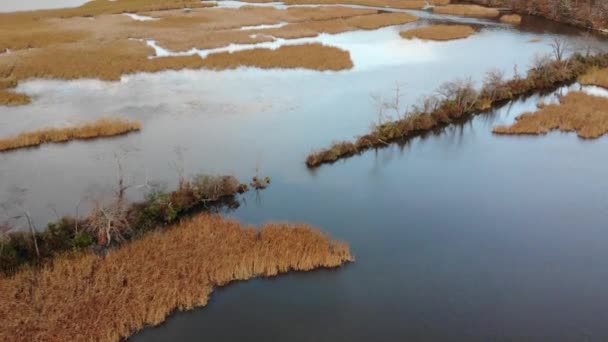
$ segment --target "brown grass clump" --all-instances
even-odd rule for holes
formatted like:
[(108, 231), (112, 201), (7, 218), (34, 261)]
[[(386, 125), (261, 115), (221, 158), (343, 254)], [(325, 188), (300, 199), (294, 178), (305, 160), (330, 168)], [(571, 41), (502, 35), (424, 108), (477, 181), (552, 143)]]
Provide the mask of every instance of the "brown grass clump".
[(593, 68), (587, 73), (579, 77), (578, 81), (582, 84), (587, 85), (593, 85), (605, 88), (608, 88), (608, 68), (601, 69), (596, 67)]
[(525, 113), (518, 117), (513, 125), (509, 126), (497, 126), (492, 131), (497, 134), (529, 134), (534, 135), (545, 134), (550, 131), (559, 129), (560, 131), (569, 132), (575, 131), (582, 138), (591, 139), (600, 137), (608, 132), (608, 99), (603, 97), (589, 95), (581, 92), (573, 92), (563, 96), (560, 100), (560, 104), (545, 105), (539, 111), (532, 113)]
[(24, 94), (14, 92), (0, 89), (0, 105), (15, 106), (20, 105), (29, 104), (31, 101), (30, 97)]
[(434, 25), (416, 28), (400, 32), (401, 37), (409, 39), (416, 38), (428, 40), (443, 41), (466, 38), (474, 34), (475, 30), (471, 26), (465, 25), (445, 25), (441, 24), (439, 25)]
[(315, 43), (310, 44), (294, 45), (283, 46), (275, 50), (262, 48), (240, 51), (211, 54), (202, 60), (205, 68), (216, 69), (232, 69), (244, 66), (263, 68), (303, 68), (317, 70), (343, 70), (352, 68), (353, 64), (348, 52), (335, 47), (330, 47)]
[(503, 15), (500, 19), (501, 22), (517, 25), (521, 24), (522, 20), (522, 18), (520, 15), (514, 14), (510, 14), (512, 15)]
[(109, 252), (104, 256), (86, 253), (56, 258), (52, 264), (40, 270), (25, 269), (10, 277), (0, 277), (0, 316), (3, 320), (0, 330), (0, 341), (118, 341), (147, 326), (160, 324), (173, 310), (187, 310), (206, 305), (214, 287), (259, 276), (268, 277), (291, 271), (308, 271), (319, 267), (333, 268), (353, 260), (347, 245), (331, 239), (317, 230), (302, 224), (266, 224), (258, 230), (218, 216), (203, 214), (181, 222), (165, 232), (149, 234), (140, 239)]
[(417, 17), (413, 15), (406, 13), (378, 13), (380, 14), (352, 17), (345, 20), (347, 25), (352, 26), (356, 28), (369, 30), (383, 27), (408, 23), (416, 21)]
[(117, 119), (103, 118), (94, 122), (85, 124), (80, 126), (63, 128), (48, 128), (30, 132), (24, 132), (12, 137), (0, 139), (0, 151), (5, 151), (36, 146), (46, 143), (61, 143), (73, 140), (93, 139), (94, 138), (115, 136), (125, 134), (134, 131), (138, 131), (142, 128), (140, 123), (131, 121), (124, 119)]
[(484, 7), (476, 5), (448, 5), (446, 6), (442, 6), (434, 7), (433, 10), (435, 13), (442, 14), (463, 16), (472, 17), (485, 17), (492, 18), (497, 17), (500, 13), (497, 9)]
[[(421, 0), (343, 0), (339, 1), (335, 0), (286, 0), (285, 4), (337, 4), (335, 3), (377, 7), (386, 7), (402, 9), (423, 9), (427, 4), (427, 1)], [(429, 0), (428, 2), (432, 5), (445, 5), (449, 4), (449, 0)], [(260, 1), (250, 0), (246, 0), (250, 2), (268, 2), (265, 0)]]

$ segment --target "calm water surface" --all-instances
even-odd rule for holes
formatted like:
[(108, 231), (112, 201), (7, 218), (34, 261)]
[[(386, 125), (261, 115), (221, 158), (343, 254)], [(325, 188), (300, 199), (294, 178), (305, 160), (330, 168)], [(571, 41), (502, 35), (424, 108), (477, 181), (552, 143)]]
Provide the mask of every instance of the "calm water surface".
[[(604, 341), (608, 339), (608, 267), (608, 229), (607, 138), (584, 142), (572, 134), (554, 133), (539, 137), (493, 136), (492, 126), (512, 122), (515, 116), (534, 109), (541, 96), (532, 97), (409, 142), (374, 151), (309, 172), (303, 162), (307, 153), (336, 139), (347, 139), (365, 132), (377, 117), (372, 95), (389, 96), (398, 83), (403, 94), (402, 103), (410, 105), (445, 81), (467, 76), (479, 81), (488, 69), (499, 68), (511, 75), (516, 64), (523, 72), (534, 54), (549, 51), (548, 41), (557, 34), (576, 43), (577, 38), (564, 28), (543, 32), (536, 21), (518, 31), (499, 24), (476, 22), (481, 33), (468, 39), (444, 43), (400, 40), (399, 27), (322, 37), (327, 43), (350, 49), (356, 67), (352, 71), (328, 72), (242, 69), (222, 72), (188, 71), (130, 75), (115, 83), (95, 81), (30, 81), (18, 87), (35, 97), (32, 105), (0, 109), (0, 137), (36, 127), (79, 122), (106, 115), (124, 115), (143, 121), (143, 132), (115, 139), (47, 146), (0, 155), (0, 199), (6, 201), (19, 196), (40, 223), (55, 217), (55, 213), (73, 213), (77, 204), (90, 193), (110, 190), (116, 179), (115, 154), (123, 156), (130, 183), (143, 184), (146, 178), (172, 186), (182, 165), (187, 173), (229, 173), (246, 180), (257, 171), (272, 178), (272, 187), (258, 194), (248, 193), (242, 206), (230, 215), (250, 224), (281, 220), (309, 222), (350, 243), (358, 261), (334, 272), (325, 270), (233, 284), (214, 293), (208, 307), (171, 316), (166, 323), (133, 336), (132, 341), (474, 341)], [(529, 43), (538, 36), (540, 43)]]

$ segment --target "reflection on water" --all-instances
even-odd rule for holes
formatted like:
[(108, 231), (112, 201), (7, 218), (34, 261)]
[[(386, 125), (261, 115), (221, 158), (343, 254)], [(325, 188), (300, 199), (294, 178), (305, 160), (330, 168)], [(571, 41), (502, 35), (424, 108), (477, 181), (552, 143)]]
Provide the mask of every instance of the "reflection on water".
[(162, 327), (147, 329), (134, 337), (133, 341), (376, 341), (406, 341), (603, 340), (608, 336), (608, 299), (605, 295), (608, 234), (604, 224), (608, 213), (608, 165), (605, 161), (608, 137), (586, 142), (571, 134), (555, 132), (541, 137), (496, 137), (490, 132), (494, 125), (511, 122), (517, 114), (535, 109), (538, 101), (550, 101), (549, 95), (519, 100), (488, 113), (408, 141), (309, 171), (302, 162), (312, 148), (325, 146), (335, 139), (349, 139), (368, 130), (370, 122), (377, 120), (370, 94), (389, 94), (396, 81), (403, 85), (403, 103), (410, 105), (445, 81), (469, 76), (480, 82), (485, 71), (498, 67), (510, 74), (515, 64), (526, 70), (532, 55), (550, 50), (546, 43), (529, 44), (530, 38), (539, 36), (548, 42), (556, 33), (527, 33), (492, 24), (471, 38), (442, 44), (399, 39), (397, 26), (375, 31), (322, 37), (350, 49), (356, 69), (342, 72), (242, 69), (218, 72), (203, 70), (127, 75), (119, 82), (84, 81), (29, 81), (18, 87), (35, 98), (30, 106), (0, 108), (0, 136), (51, 125), (91, 120), (100, 116), (121, 114), (143, 122), (143, 132), (113, 139), (52, 145), (0, 155), (0, 199), (8, 200), (14, 187), (27, 189), (24, 202), (39, 223), (54, 218), (53, 212), (72, 213), (86, 194), (110, 188), (116, 181), (115, 152), (127, 155), (123, 162), (130, 184), (141, 184), (148, 178), (173, 186), (181, 169), (190, 174), (202, 172), (232, 174), (246, 181), (258, 170), (273, 179), (273, 185), (261, 194), (245, 193), (245, 203), (231, 215), (249, 223), (282, 220), (309, 222), (350, 243), (358, 261), (339, 271), (322, 271), (236, 284), (215, 293), (208, 308), (175, 315)]

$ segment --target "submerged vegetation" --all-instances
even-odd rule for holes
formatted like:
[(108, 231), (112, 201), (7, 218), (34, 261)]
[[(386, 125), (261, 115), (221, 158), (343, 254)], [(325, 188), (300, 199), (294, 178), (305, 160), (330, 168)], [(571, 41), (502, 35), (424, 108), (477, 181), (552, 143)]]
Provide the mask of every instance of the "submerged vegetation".
[(141, 130), (141, 123), (125, 119), (111, 118), (101, 118), (96, 121), (78, 126), (61, 128), (47, 128), (29, 132), (23, 132), (15, 136), (6, 138), (0, 138), (0, 151), (6, 151), (37, 146), (47, 143), (62, 143), (75, 140), (93, 139), (103, 137), (109, 137), (126, 134), (130, 132)]
[(465, 25), (445, 25), (437, 24), (439, 25), (434, 25), (416, 28), (400, 32), (401, 37), (409, 39), (416, 38), (427, 40), (444, 41), (466, 38), (474, 34), (475, 30), (471, 26)]
[(601, 87), (608, 88), (608, 68), (604, 68), (602, 69), (595, 67), (588, 72), (578, 78), (579, 83), (586, 85), (592, 85)]
[(395, 140), (410, 138), (475, 113), (491, 109), (494, 106), (517, 97), (541, 90), (549, 90), (568, 82), (573, 82), (580, 76), (595, 67), (603, 68), (608, 66), (608, 54), (603, 54), (595, 56), (591, 55), (584, 56), (578, 53), (567, 59), (563, 58), (560, 42), (554, 42), (555, 54), (555, 60), (542, 58), (535, 61), (535, 67), (530, 69), (525, 77), (518, 75), (509, 80), (505, 80), (503, 74), (497, 71), (492, 71), (487, 74), (482, 89), (478, 91), (471, 80), (460, 80), (446, 83), (439, 88), (436, 94), (422, 99), (420, 103), (407, 112), (401, 112), (396, 105), (391, 107), (399, 117), (391, 121), (385, 120), (374, 125), (371, 132), (358, 138), (353, 142), (339, 142), (332, 144), (329, 148), (311, 153), (306, 160), (307, 167), (316, 167), (325, 163), (331, 163), (339, 159), (349, 157), (371, 148), (383, 147)]
[(534, 135), (545, 134), (553, 130), (559, 130), (565, 132), (576, 132), (579, 137), (589, 139), (598, 138), (608, 132), (608, 99), (604, 97), (594, 96), (579, 92), (572, 92), (560, 98), (560, 104), (543, 105), (537, 112), (531, 113), (525, 113), (516, 118), (516, 122), (510, 126), (497, 126), (492, 131), (497, 134), (505, 134), (518, 135), (527, 134)]
[(62, 256), (41, 269), (26, 268), (9, 277), (0, 277), (0, 317), (4, 317), (0, 329), (0, 341), (75, 341), (80, 340), (103, 341), (118, 341), (147, 326), (160, 324), (173, 311), (190, 309), (206, 305), (214, 287), (227, 285), (231, 282), (256, 277), (270, 277), (290, 271), (308, 271), (317, 268), (334, 268), (353, 260), (347, 244), (331, 239), (309, 225), (268, 223), (257, 229), (215, 215), (201, 214), (173, 225), (161, 233), (153, 233), (101, 255), (85, 252)]

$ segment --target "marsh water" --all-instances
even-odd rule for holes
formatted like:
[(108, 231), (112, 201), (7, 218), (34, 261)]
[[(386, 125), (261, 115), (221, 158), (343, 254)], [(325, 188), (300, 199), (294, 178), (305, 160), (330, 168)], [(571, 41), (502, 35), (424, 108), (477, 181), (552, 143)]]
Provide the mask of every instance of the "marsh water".
[[(207, 307), (173, 315), (159, 327), (147, 328), (130, 339), (134, 341), (508, 341), (605, 341), (608, 337), (608, 267), (608, 188), (607, 137), (589, 141), (578, 139), (575, 134), (553, 133), (543, 136), (494, 136), (492, 126), (512, 122), (517, 115), (535, 109), (538, 101), (556, 101), (556, 94), (534, 96), (401, 144), (396, 144), (313, 170), (308, 170), (303, 161), (310, 151), (366, 132), (378, 117), (376, 98), (390, 99), (398, 85), (403, 106), (412, 105), (422, 95), (430, 94), (443, 82), (468, 76), (479, 82), (485, 72), (498, 67), (508, 75), (528, 69), (533, 55), (550, 51), (549, 40), (558, 35), (577, 45), (580, 32), (528, 17), (519, 29), (491, 21), (473, 20), (479, 33), (467, 39), (440, 43), (400, 39), (398, 32), (408, 25), (318, 37), (317, 41), (350, 50), (355, 69), (341, 72), (241, 69), (226, 71), (184, 71), (124, 76), (120, 82), (33, 80), (18, 87), (34, 97), (32, 105), (0, 108), (0, 137), (28, 129), (81, 122), (107, 115), (122, 115), (143, 121), (143, 132), (112, 139), (44, 146), (0, 155), (0, 199), (29, 209), (39, 226), (59, 215), (84, 212), (91, 195), (111, 191), (117, 180), (117, 159), (121, 160), (135, 200), (153, 182), (173, 188), (181, 172), (231, 174), (245, 180), (256, 174), (271, 176), (272, 186), (261, 192), (244, 194), (240, 208), (227, 214), (251, 225), (273, 220), (310, 222), (335, 237), (349, 242), (357, 261), (339, 270), (322, 270), (236, 283), (215, 291)], [(434, 17), (427, 14), (427, 20), (457, 20), (452, 17)], [(585, 88), (589, 92), (604, 94), (603, 89)], [(576, 84), (559, 92), (580, 89)]]

